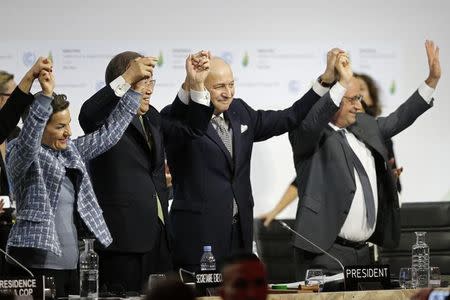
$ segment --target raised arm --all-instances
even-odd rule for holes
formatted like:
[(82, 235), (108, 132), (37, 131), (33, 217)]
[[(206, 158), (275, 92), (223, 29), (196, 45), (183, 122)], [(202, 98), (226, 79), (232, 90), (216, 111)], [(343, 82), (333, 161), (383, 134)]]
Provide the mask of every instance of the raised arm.
[(261, 141), (276, 135), (279, 135), (292, 130), (299, 126), (314, 105), (329, 89), (335, 81), (336, 75), (335, 65), (338, 53), (343, 53), (343, 50), (337, 48), (333, 48), (327, 54), (327, 64), (326, 69), (322, 75), (314, 83), (312, 88), (289, 108), (281, 111), (263, 111), (259, 110), (255, 112), (250, 107), (249, 109), (255, 129), (255, 141)]
[(54, 78), (53, 73), (42, 70), (39, 76), (39, 80), (42, 90), (43, 91), (37, 94), (35, 100), (31, 106), (29, 116), (24, 120), (24, 125), (17, 139), (16, 139), (8, 145), (7, 157), (6, 159), (9, 171), (14, 179), (25, 173), (28, 168), (33, 162), (38, 160), (39, 151), (41, 146), (41, 142), (43, 133), (48, 120), (52, 113), (52, 109), (51, 104), (54, 85)]
[[(131, 89), (129, 89), (122, 98), (107, 118), (97, 130), (85, 136), (79, 138), (75, 140), (75, 144), (84, 159), (89, 160), (101, 154), (109, 149), (119, 141), (132, 119), (137, 113), (142, 95)], [(125, 80), (134, 83), (142, 79), (151, 77), (151, 73), (153, 69), (154, 61), (153, 57), (141, 57), (132, 61), (124, 74)]]
[(100, 128), (93, 132), (84, 136), (77, 138), (74, 142), (84, 160), (90, 160), (105, 152), (115, 145), (120, 139), (131, 121), (136, 114), (140, 103), (141, 94), (129, 89), (124, 95)]
[(210, 68), (210, 53), (207, 51), (201, 51), (197, 53), (189, 56), (186, 60), (186, 78), (179, 93), (171, 106), (164, 109), (161, 113), (163, 117), (163, 128), (166, 141), (175, 140), (177, 145), (181, 145), (185, 139), (189, 139), (203, 135), (207, 128), (213, 112), (213, 108), (210, 104), (210, 98), (209, 93), (206, 89), (204, 84)]
[(40, 57), (28, 72), (27, 72), (9, 98), (5, 105), (0, 111), (0, 145), (5, 140), (16, 126), (23, 112), (32, 102), (34, 98), (33, 96), (29, 94), (33, 81), (38, 77), (41, 70), (51, 71), (52, 65), (50, 61), (46, 58)]
[(429, 68), (429, 74), (426, 80), (412, 96), (395, 111), (388, 116), (377, 119), (378, 125), (383, 136), (386, 139), (390, 138), (408, 127), (423, 113), (427, 110), (432, 107), (433, 103), (432, 95), (441, 77), (441, 69), (439, 55), (439, 48), (433, 42), (426, 40), (425, 45)]
[[(79, 123), (85, 133), (90, 133), (100, 128), (116, 106), (121, 97), (116, 95), (116, 93), (110, 85), (107, 85), (100, 90), (82, 104), (79, 116)], [(151, 77), (158, 58), (152, 57), (146, 57), (145, 60), (137, 59), (131, 61), (129, 66), (121, 76), (124, 84), (128, 89), (129, 87), (141, 79), (140, 75), (145, 74), (146, 77)]]
[(303, 156), (311, 154), (316, 146), (319, 142), (323, 131), (339, 108), (335, 103), (342, 99), (334, 99), (335, 95), (343, 95), (352, 78), (353, 74), (351, 67), (350, 61), (345, 53), (340, 53), (337, 55), (336, 68), (340, 78), (338, 83), (333, 86), (329, 93), (325, 94), (313, 107), (306, 118), (298, 128), (289, 133), (289, 137), (293, 151), (294, 156)]

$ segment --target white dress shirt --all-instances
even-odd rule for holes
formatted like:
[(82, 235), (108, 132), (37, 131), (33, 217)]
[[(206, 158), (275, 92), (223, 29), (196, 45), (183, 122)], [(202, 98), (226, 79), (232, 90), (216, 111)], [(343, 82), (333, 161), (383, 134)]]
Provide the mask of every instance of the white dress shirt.
[[(361, 181), (355, 169), (353, 167), (356, 189), (352, 203), (348, 214), (339, 234), (340, 237), (352, 241), (366, 241), (373, 233), (375, 229), (375, 223), (372, 228), (368, 225), (366, 204), (363, 193)], [(375, 207), (375, 216), (377, 215), (378, 207), (378, 201), (377, 178), (376, 174), (375, 161), (371, 151), (362, 141), (358, 140), (354, 134), (343, 128), (345, 135), (351, 148), (361, 162), (368, 176), (372, 190)], [(335, 131), (342, 130), (330, 122), (329, 124)]]

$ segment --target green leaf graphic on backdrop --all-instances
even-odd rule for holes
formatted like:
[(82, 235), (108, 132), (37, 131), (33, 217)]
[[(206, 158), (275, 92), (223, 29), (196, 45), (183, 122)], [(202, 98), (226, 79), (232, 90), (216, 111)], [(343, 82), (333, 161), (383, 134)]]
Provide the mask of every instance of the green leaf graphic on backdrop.
[(53, 62), (53, 56), (51, 51), (49, 51), (48, 57), (47, 57), (52, 64)]
[(160, 67), (164, 64), (164, 60), (162, 51), (160, 51), (159, 54), (158, 59), (157, 66)]
[(249, 62), (249, 56), (247, 52), (245, 52), (245, 54), (242, 60), (242, 64), (244, 67), (248, 67), (247, 66)]
[(389, 91), (391, 95), (394, 95), (396, 92), (396, 84), (395, 80), (393, 80), (389, 88)]

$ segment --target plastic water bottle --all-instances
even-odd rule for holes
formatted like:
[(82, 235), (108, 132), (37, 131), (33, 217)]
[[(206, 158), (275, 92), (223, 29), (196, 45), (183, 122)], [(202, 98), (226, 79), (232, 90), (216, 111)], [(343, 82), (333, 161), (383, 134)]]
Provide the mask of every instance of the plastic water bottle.
[(84, 250), (80, 255), (79, 263), (80, 265), (80, 299), (98, 299), (98, 256), (95, 252), (93, 247), (94, 239), (84, 239), (85, 246)]
[(208, 245), (203, 247), (203, 251), (204, 251), (200, 261), (200, 267), (201, 271), (215, 271), (216, 269), (216, 264), (215, 259), (212, 253), (212, 247)]
[(429, 246), (425, 242), (425, 236), (426, 232), (415, 232), (416, 236), (416, 243), (412, 247), (412, 284), (413, 288), (424, 288), (428, 287), (430, 274), (429, 271)]

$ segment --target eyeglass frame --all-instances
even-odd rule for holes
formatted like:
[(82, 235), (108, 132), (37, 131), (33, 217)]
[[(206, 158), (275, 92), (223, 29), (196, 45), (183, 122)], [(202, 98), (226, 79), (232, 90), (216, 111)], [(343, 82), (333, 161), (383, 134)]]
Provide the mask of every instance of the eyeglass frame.
[(134, 84), (133, 86), (136, 88), (138, 84), (142, 86), (149, 86), (153, 89), (154, 88), (156, 83), (156, 79), (152, 79), (146, 78), (147, 79), (142, 79)]
[(156, 79), (150, 79), (148, 78), (144, 80), (144, 83), (147, 85), (151, 85), (149, 86), (154, 87), (156, 83)]
[(357, 101), (360, 102), (364, 101), (364, 96), (360, 94), (358, 95), (356, 95), (352, 97), (344, 96), (343, 97), (344, 99), (348, 99), (351, 103), (353, 103)]

